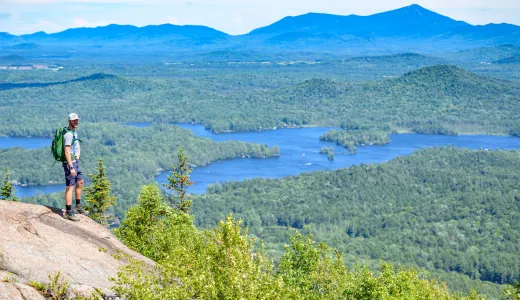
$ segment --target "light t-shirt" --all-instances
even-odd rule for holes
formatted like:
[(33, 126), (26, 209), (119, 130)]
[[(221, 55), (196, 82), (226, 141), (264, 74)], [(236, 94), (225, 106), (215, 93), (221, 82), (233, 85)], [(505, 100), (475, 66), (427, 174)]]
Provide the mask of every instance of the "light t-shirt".
[[(77, 132), (74, 131), (70, 131), (64, 134), (64, 144), (65, 146), (71, 146), (71, 157), (74, 160), (77, 157), (78, 151), (79, 150), (79, 141), (78, 140)], [(71, 146), (72, 142), (74, 133), (75, 140), (74, 140), (74, 145)]]

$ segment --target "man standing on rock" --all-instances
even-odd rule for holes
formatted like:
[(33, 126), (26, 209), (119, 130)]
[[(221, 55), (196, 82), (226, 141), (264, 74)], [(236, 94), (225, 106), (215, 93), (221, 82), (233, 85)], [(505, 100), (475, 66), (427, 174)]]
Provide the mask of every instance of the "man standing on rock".
[(76, 201), (75, 210), (78, 213), (87, 215), (88, 214), (83, 207), (80, 201), (84, 182), (81, 170), (79, 166), (79, 161), (81, 152), (80, 145), (76, 130), (80, 119), (76, 113), (71, 113), (68, 117), (68, 131), (64, 134), (63, 139), (66, 160), (63, 164), (65, 175), (65, 180), (66, 186), (65, 193), (66, 211), (64, 215), (65, 218), (72, 221), (79, 221), (78, 217), (74, 215), (74, 210), (72, 210), (72, 193), (75, 185), (75, 197)]

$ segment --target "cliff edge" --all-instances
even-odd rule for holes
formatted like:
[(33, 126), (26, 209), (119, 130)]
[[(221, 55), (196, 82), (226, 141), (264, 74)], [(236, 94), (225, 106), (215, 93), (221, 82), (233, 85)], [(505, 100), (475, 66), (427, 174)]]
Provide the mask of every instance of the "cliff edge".
[(7, 294), (18, 289), (24, 300), (21, 284), (31, 281), (36, 281), (45, 283), (49, 281), (48, 275), (55, 274), (59, 271), (68, 280), (72, 287), (85, 290), (96, 288), (108, 291), (111, 284), (108, 279), (117, 275), (117, 268), (126, 262), (115, 258), (111, 255), (119, 252), (144, 261), (152, 267), (154, 262), (123, 245), (111, 232), (86, 216), (80, 216), (80, 222), (72, 222), (64, 219), (62, 209), (38, 205), (0, 200), (0, 276), (5, 277), (9, 274), (17, 283), (11, 283), (5, 278), (0, 278), (0, 299), (13, 299), (13, 294)]

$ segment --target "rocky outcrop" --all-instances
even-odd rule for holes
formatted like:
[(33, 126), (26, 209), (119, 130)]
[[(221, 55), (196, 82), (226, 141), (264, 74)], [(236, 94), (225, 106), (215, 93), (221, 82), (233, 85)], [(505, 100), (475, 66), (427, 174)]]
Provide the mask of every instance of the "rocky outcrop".
[[(21, 284), (29, 281), (48, 282), (48, 275), (55, 274), (60, 271), (63, 277), (68, 280), (71, 286), (75, 286), (85, 291), (94, 288), (108, 289), (111, 285), (108, 278), (116, 276), (118, 267), (126, 261), (113, 258), (112, 254), (121, 253), (126, 254), (133, 258), (145, 261), (148, 265), (153, 266), (153, 262), (123, 245), (111, 232), (87, 217), (80, 215), (80, 222), (73, 222), (63, 219), (63, 210), (44, 206), (0, 200), (0, 276), (10, 273), (17, 279), (9, 280), (0, 277), (0, 299), (15, 299), (13, 298), (1, 298), (7, 295), (16, 296), (19, 292), (24, 300), (23, 292), (29, 293)], [(33, 299), (28, 296), (24, 299)]]
[(0, 282), (0, 299), (19, 300), (24, 300), (28, 299), (37, 300), (45, 300), (45, 298), (41, 295), (33, 288), (26, 285), (20, 283)]

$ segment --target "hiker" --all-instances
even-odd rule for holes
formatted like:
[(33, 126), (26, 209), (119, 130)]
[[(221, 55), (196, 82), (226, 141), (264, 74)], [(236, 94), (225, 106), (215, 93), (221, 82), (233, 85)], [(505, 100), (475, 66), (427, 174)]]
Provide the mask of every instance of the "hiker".
[[(66, 186), (65, 193), (66, 211), (63, 218), (73, 221), (79, 221), (78, 217), (74, 215), (74, 211), (81, 214), (87, 215), (88, 213), (83, 207), (81, 203), (81, 195), (84, 182), (81, 170), (79, 165), (79, 161), (81, 153), (80, 145), (76, 130), (80, 119), (76, 113), (70, 113), (68, 117), (68, 131), (64, 134), (63, 138), (64, 152), (66, 161), (63, 161), (63, 166), (65, 174), (65, 180)], [(72, 208), (72, 193), (75, 185), (75, 194), (76, 204), (73, 211)]]

